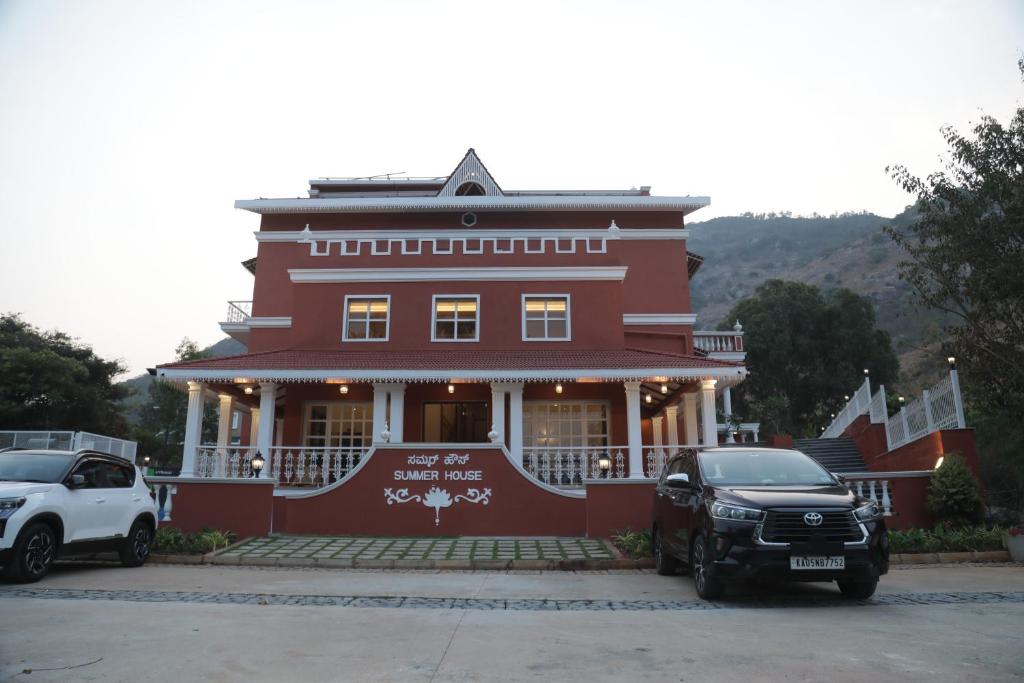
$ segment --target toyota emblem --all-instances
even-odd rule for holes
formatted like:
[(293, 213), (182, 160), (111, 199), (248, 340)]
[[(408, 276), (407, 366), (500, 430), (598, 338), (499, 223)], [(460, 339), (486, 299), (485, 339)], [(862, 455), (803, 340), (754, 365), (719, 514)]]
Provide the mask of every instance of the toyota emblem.
[(809, 512), (804, 515), (803, 519), (806, 525), (811, 526), (818, 526), (822, 524), (823, 520), (823, 516), (816, 512)]

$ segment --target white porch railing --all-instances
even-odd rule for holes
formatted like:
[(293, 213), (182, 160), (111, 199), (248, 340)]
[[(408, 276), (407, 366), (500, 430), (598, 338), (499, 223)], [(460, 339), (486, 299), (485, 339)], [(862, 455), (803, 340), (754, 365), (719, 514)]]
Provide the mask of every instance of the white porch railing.
[[(555, 486), (580, 487), (585, 479), (622, 479), (628, 477), (628, 445), (597, 447), (523, 447), (523, 468), (540, 481)], [(669, 457), (675, 453), (679, 447), (660, 446), (644, 446), (642, 453), (642, 463), (645, 477), (658, 478)], [(609, 468), (607, 472), (601, 471), (600, 462), (604, 457), (608, 459)]]
[(229, 301), (225, 322), (234, 323), (238, 323), (245, 322), (252, 314), (252, 301)]
[[(276, 479), (282, 486), (311, 487), (326, 486), (344, 477), (356, 466), (369, 447), (316, 447), (283, 446), (271, 448), (266, 456), (262, 476)], [(206, 445), (199, 448), (196, 459), (196, 476), (203, 478), (249, 478), (253, 476), (251, 462), (256, 453), (255, 446), (234, 446), (222, 447)]]
[(743, 333), (738, 331), (731, 332), (727, 331), (694, 331), (694, 347), (699, 350), (709, 353), (724, 352), (743, 352)]
[(884, 516), (893, 516), (893, 501), (888, 480), (871, 477), (862, 473), (852, 473), (847, 475), (843, 475), (848, 487), (859, 496), (868, 498), (876, 503), (883, 511)]
[(839, 413), (821, 435), (820, 438), (835, 438), (841, 435), (846, 428), (858, 417), (869, 412), (871, 408), (870, 380), (866, 378), (862, 384)]

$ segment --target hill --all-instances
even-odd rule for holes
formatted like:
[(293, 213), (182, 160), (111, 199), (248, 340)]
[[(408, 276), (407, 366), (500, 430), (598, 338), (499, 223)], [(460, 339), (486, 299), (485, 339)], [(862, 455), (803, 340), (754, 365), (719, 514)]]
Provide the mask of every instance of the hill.
[(933, 311), (915, 308), (910, 286), (899, 279), (897, 265), (901, 256), (894, 243), (881, 231), (884, 225), (907, 226), (914, 216), (906, 211), (893, 219), (865, 213), (802, 217), (785, 214), (744, 215), (688, 224), (691, 232), (688, 248), (706, 258), (694, 280), (692, 290), (694, 306), (703, 329), (732, 325), (733, 321), (724, 319), (736, 302), (750, 295), (763, 281), (775, 278), (813, 284), (826, 290), (844, 287), (865, 296), (874, 303), (879, 326), (890, 333), (901, 363), (900, 392), (911, 393), (929, 384), (944, 371), (939, 344), (943, 316)]

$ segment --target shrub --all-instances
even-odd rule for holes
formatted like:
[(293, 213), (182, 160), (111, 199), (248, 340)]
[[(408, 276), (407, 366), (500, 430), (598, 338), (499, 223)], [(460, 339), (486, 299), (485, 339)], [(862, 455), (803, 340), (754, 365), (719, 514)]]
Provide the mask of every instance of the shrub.
[(943, 464), (935, 472), (932, 478), (927, 503), (928, 509), (941, 521), (954, 526), (967, 526), (981, 520), (982, 502), (978, 482), (959, 453), (951, 453), (944, 456)]
[(890, 551), (894, 553), (926, 553), (949, 552), (990, 551), (1003, 549), (1003, 540), (1006, 530), (999, 527), (988, 528), (973, 526), (958, 528), (940, 525), (933, 530), (911, 529), (900, 531), (894, 530), (889, 532)]
[(614, 532), (611, 538), (614, 545), (626, 556), (632, 558), (651, 557), (651, 534), (650, 530), (644, 530), (636, 532), (628, 527), (625, 529)]
[(231, 532), (225, 532), (209, 529), (204, 529), (198, 533), (186, 534), (173, 527), (161, 527), (156, 532), (153, 545), (153, 552), (164, 554), (204, 554), (225, 547), (233, 542), (234, 536)]

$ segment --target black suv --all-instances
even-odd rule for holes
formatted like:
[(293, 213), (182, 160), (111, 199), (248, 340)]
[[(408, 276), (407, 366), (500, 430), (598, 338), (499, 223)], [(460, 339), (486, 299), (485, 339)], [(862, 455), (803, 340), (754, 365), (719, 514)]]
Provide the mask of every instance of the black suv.
[(758, 578), (797, 581), (836, 581), (845, 597), (864, 599), (874, 594), (879, 577), (888, 571), (888, 539), (881, 509), (871, 500), (859, 497), (812, 459), (799, 451), (763, 448), (724, 447), (684, 450), (669, 460), (658, 483), (655, 495), (652, 534), (652, 549), (659, 575), (673, 574), (680, 564), (690, 567), (698, 594), (705, 599), (720, 597), (726, 583)]

